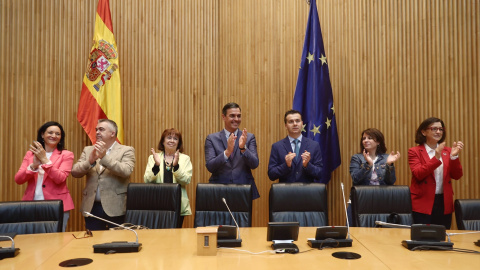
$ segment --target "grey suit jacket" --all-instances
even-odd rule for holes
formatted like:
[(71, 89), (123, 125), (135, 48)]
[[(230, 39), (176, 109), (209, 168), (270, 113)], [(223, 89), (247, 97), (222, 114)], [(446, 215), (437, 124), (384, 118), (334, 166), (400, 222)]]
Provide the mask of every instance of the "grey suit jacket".
[(259, 161), (255, 137), (252, 133), (248, 133), (245, 147), (246, 149), (243, 155), (238, 147), (238, 145), (242, 130), (238, 130), (234, 150), (226, 162), (223, 154), (227, 147), (227, 139), (223, 129), (222, 131), (208, 135), (205, 142), (205, 157), (207, 170), (212, 173), (209, 182), (213, 183), (234, 184), (252, 184), (252, 198), (255, 199), (259, 197), (259, 195), (251, 170), (257, 168), (259, 164)]
[[(134, 168), (135, 162), (135, 151), (133, 147), (123, 145), (115, 143), (109, 154), (98, 160), (96, 165), (92, 167), (88, 160), (91, 153), (94, 149), (94, 145), (85, 147), (80, 158), (73, 167), (71, 173), (73, 177), (80, 178), (86, 175), (86, 185), (83, 191), (81, 210), (83, 215), (83, 211), (90, 212), (93, 206), (98, 186), (99, 188), (102, 206), (106, 214), (113, 217), (124, 215), (126, 211), (126, 195), (129, 182), (129, 178)], [(104, 169), (99, 169), (101, 164)]]

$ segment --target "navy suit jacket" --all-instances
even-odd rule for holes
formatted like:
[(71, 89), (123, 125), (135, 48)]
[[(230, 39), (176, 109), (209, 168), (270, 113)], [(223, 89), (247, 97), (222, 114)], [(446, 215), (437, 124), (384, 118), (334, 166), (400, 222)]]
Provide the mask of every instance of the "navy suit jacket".
[(319, 143), (304, 136), (302, 138), (300, 149), (300, 155), (306, 151), (310, 152), (311, 158), (306, 168), (303, 168), (302, 160), (301, 157), (295, 157), (290, 168), (286, 165), (285, 157), (289, 152), (293, 152), (289, 138), (287, 137), (273, 144), (271, 151), (268, 168), (268, 175), (271, 181), (274, 181), (279, 178), (279, 182), (320, 182), (322, 169), (322, 161), (320, 147)]
[(209, 180), (210, 183), (235, 184), (252, 184), (252, 198), (255, 199), (260, 197), (251, 171), (259, 166), (259, 161), (255, 136), (251, 133), (247, 133), (247, 140), (245, 145), (246, 151), (242, 154), (238, 146), (242, 131), (237, 128), (237, 140), (236, 138), (234, 149), (227, 161), (225, 161), (224, 152), (227, 148), (227, 139), (224, 130), (208, 135), (205, 142), (205, 157), (207, 170), (212, 174)]

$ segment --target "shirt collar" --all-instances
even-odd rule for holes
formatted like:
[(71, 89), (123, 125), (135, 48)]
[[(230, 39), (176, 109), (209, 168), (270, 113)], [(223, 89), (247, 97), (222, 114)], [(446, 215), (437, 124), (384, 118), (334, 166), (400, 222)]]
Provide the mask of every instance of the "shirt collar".
[(115, 141), (109, 148), (108, 150), (107, 148), (106, 154), (109, 154), (110, 152), (117, 142)]
[[(432, 151), (434, 151), (436, 150), (431, 148), (425, 143), (424, 145), (427, 152), (428, 153)], [(438, 148), (438, 143), (437, 146)]]
[[(290, 143), (294, 143), (293, 142), (295, 139), (295, 138), (292, 137), (288, 135), (288, 136)], [(301, 133), (300, 136), (297, 138), (296, 139), (298, 139), (301, 143), (303, 135)]]
[[(227, 139), (230, 135), (230, 132), (228, 130), (224, 129), (225, 136), (227, 136)], [(233, 132), (235, 136), (237, 136), (238, 130), (239, 129), (237, 129)]]

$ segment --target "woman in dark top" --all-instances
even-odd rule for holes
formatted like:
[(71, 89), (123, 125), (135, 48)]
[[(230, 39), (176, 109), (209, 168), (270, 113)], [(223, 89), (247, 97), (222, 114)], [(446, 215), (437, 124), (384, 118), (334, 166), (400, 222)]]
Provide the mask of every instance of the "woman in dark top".
[[(396, 179), (394, 163), (400, 158), (400, 153), (397, 151), (396, 155), (393, 151), (389, 154), (386, 153), (387, 151), (383, 134), (380, 130), (374, 128), (370, 128), (363, 131), (360, 143), (360, 153), (352, 155), (350, 165), (350, 174), (354, 185), (394, 185)], [(349, 200), (349, 204), (347, 212), (349, 221), (350, 223), (352, 220), (351, 206)]]
[(162, 134), (158, 147), (159, 153), (155, 152), (154, 148), (151, 148), (152, 155), (149, 156), (144, 176), (145, 183), (177, 183), (181, 185), (182, 194), (181, 205), (181, 216), (180, 221), (177, 227), (182, 228), (184, 216), (191, 215), (191, 210), (189, 201), (186, 190), (186, 185), (190, 183), (192, 175), (192, 164), (189, 156), (183, 154), (183, 143), (181, 133), (172, 127), (171, 129), (166, 129)]
[(389, 154), (386, 154), (387, 148), (386, 148), (383, 134), (378, 129), (370, 128), (363, 131), (360, 144), (360, 153), (352, 155), (350, 165), (350, 174), (354, 185), (393, 185), (396, 180), (395, 169), (393, 163), (400, 158), (400, 153), (397, 151), (396, 155), (393, 151)]

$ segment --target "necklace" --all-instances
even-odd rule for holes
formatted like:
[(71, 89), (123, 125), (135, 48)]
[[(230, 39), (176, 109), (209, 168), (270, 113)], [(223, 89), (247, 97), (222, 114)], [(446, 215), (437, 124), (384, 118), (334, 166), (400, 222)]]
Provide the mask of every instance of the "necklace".
[[(170, 171), (172, 167), (171, 165), (173, 164), (174, 159), (174, 155), (167, 155), (165, 152), (164, 154), (164, 160), (167, 172), (168, 171)], [(167, 162), (166, 158), (167, 156), (170, 157), (172, 157), (172, 161), (171, 162)]]

